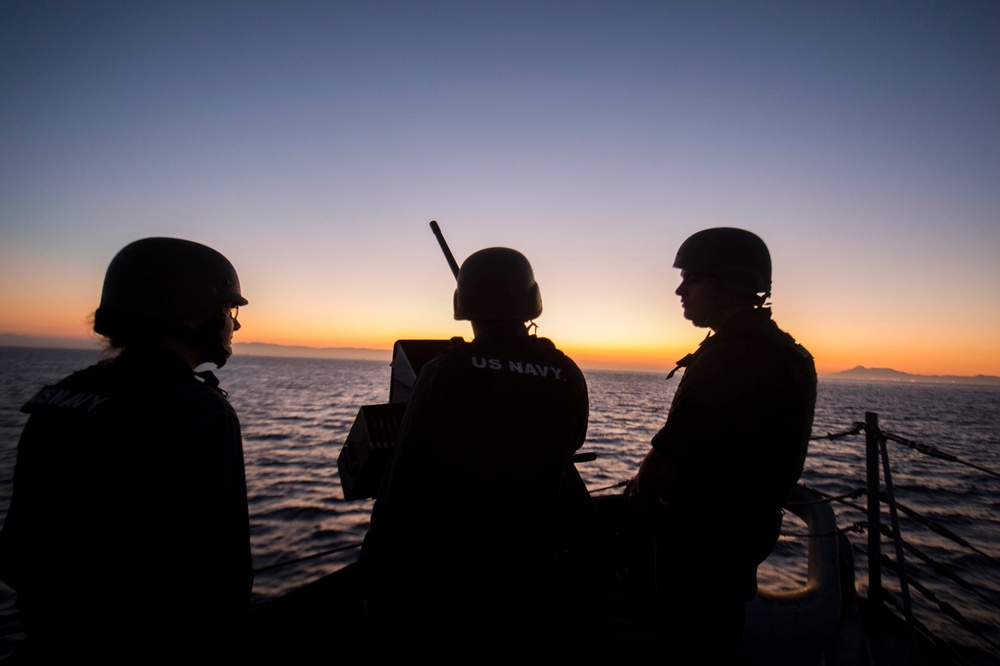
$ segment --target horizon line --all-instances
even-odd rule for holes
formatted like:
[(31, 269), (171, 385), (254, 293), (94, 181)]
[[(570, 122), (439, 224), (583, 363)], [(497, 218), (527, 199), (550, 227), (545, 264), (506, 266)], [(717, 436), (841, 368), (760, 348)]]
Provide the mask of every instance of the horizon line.
[[(319, 358), (349, 360), (391, 361), (393, 349), (384, 349), (360, 347), (317, 347), (306, 345), (288, 345), (264, 342), (233, 342), (234, 355), (282, 358)], [(75, 349), (84, 350), (100, 348), (99, 340), (56, 336), (37, 336), (20, 334), (0, 333), (0, 347), (20, 347), (58, 349)], [(996, 379), (1000, 384), (1000, 377), (986, 374), (964, 375), (910, 373), (886, 367), (869, 367), (859, 364), (847, 369), (817, 373), (818, 377), (832, 378), (853, 372), (892, 374), (896, 378), (880, 378), (879, 381), (894, 381), (901, 382), (912, 381), (905, 378), (950, 379)], [(643, 372), (655, 373), (664, 372), (662, 368), (639, 367), (634, 364), (606, 362), (585, 366), (581, 364), (581, 369)], [(280, 351), (274, 355), (252, 352), (254, 348)], [(862, 380), (870, 381), (876, 378), (870, 377)]]

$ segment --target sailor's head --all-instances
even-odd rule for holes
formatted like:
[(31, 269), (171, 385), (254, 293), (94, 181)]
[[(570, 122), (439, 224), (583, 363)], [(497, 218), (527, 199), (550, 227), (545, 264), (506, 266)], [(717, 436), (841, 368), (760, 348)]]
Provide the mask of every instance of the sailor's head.
[(213, 362), (221, 368), (232, 353), (231, 335), (241, 327), (236, 318), (239, 307), (249, 303), (242, 295), (239, 279), (234, 267), (225, 256), (210, 247), (191, 241), (161, 236), (136, 240), (122, 248), (111, 261), (106, 272), (100, 304), (94, 315), (94, 331), (107, 338), (111, 346), (117, 348), (146, 343), (163, 335), (172, 335), (201, 352), (204, 362)]
[(675, 292), (682, 298), (685, 316), (698, 326), (714, 327), (735, 311), (746, 308), (762, 307), (771, 293), (771, 260), (769, 251), (762, 239), (752, 232), (732, 227), (717, 227), (699, 231), (687, 238), (678, 249), (672, 266), (681, 269), (682, 282)]
[(531, 266), (526, 257), (518, 251), (503, 247), (491, 247), (474, 252), (462, 264), (457, 277), (457, 287), (453, 298), (455, 319), (484, 322), (507, 321), (527, 322), (538, 317), (542, 311), (542, 302), (539, 288)]

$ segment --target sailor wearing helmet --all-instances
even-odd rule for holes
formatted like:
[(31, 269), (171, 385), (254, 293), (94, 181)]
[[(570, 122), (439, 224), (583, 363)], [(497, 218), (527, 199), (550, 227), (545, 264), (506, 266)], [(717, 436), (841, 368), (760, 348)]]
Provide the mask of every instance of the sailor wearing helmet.
[(695, 650), (709, 662), (713, 656), (731, 664), (739, 649), (746, 605), (756, 594), (756, 569), (777, 543), (782, 517), (782, 506), (802, 472), (814, 413), (817, 379), (812, 355), (772, 321), (768, 300), (771, 290), (771, 258), (767, 246), (756, 234), (742, 229), (724, 227), (701, 230), (685, 240), (676, 253), (674, 267), (680, 269), (681, 281), (676, 290), (686, 319), (712, 331), (696, 351), (677, 362), (683, 373), (663, 427), (651, 440), (651, 448), (625, 491), (645, 520), (655, 546), (655, 578), (647, 612), (665, 646), (682, 654)]
[(360, 556), (369, 614), (377, 637), (373, 644), (388, 650), (386, 656), (430, 656), (445, 663), (465, 662), (469, 644), (490, 654), (476, 656), (490, 663), (513, 663), (530, 653), (548, 657), (574, 643), (568, 633), (579, 628), (571, 612), (583, 606), (569, 588), (565, 536), (575, 518), (593, 507), (571, 459), (585, 440), (589, 415), (587, 384), (578, 366), (549, 340), (530, 335), (525, 324), (542, 314), (541, 295), (529, 261), (515, 249), (496, 247), (474, 252), (461, 266), (453, 302), (455, 320), (470, 320), (475, 338), (470, 343), (458, 338), (422, 368), (410, 395), (391, 461), (378, 494)]
[(120, 249), (109, 265), (92, 329), (107, 340), (108, 358), (43, 389), (22, 408), (30, 415), (19, 442), (12, 500), (0, 538), (0, 577), (15, 590), (26, 629), (25, 659), (40, 663), (74, 663), (87, 654), (101, 663), (181, 662), (196, 653), (206, 658), (233, 656), (249, 603), (252, 581), (247, 499), (240, 422), (212, 372), (196, 370), (205, 363), (223, 366), (232, 353), (232, 334), (239, 329), (238, 308), (246, 304), (234, 266), (217, 250), (188, 240), (156, 237), (138, 240)]

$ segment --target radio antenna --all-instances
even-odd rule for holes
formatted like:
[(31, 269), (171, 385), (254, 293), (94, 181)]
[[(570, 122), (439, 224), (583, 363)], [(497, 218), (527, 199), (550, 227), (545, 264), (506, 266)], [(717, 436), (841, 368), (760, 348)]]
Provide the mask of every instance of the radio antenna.
[(436, 237), (455, 278), (457, 279), (459, 271), (459, 266), (450, 250), (437, 222), (432, 220), (430, 226), (433, 232)]

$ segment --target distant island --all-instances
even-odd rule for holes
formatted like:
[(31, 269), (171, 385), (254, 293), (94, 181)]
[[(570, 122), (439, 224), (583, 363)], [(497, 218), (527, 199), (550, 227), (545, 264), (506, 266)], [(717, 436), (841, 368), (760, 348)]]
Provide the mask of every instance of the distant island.
[(824, 379), (842, 380), (896, 382), (918, 383), (955, 384), (988, 385), (1000, 386), (1000, 377), (984, 375), (968, 376), (938, 375), (923, 375), (907, 373), (887, 368), (868, 368), (859, 365), (851, 369), (823, 375)]

